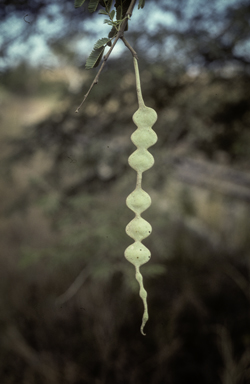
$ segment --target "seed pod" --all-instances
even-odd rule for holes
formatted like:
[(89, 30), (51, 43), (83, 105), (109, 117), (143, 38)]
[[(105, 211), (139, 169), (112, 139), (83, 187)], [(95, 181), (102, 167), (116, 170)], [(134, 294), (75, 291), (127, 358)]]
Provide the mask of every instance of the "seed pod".
[(143, 279), (140, 270), (140, 266), (148, 262), (151, 256), (149, 249), (140, 242), (151, 234), (152, 228), (150, 224), (141, 217), (141, 213), (145, 211), (151, 204), (151, 197), (141, 188), (142, 177), (142, 173), (152, 167), (154, 163), (154, 157), (146, 150), (151, 146), (155, 144), (157, 140), (157, 135), (152, 129), (153, 124), (157, 121), (157, 113), (151, 108), (145, 106), (142, 96), (141, 89), (138, 65), (136, 57), (134, 59), (134, 63), (136, 79), (136, 85), (139, 108), (133, 115), (133, 120), (137, 127), (136, 131), (131, 135), (131, 139), (137, 148), (135, 152), (132, 153), (128, 160), (129, 164), (137, 173), (136, 189), (127, 197), (126, 202), (127, 206), (135, 213), (135, 218), (126, 226), (126, 232), (130, 237), (134, 239), (134, 243), (125, 250), (125, 258), (135, 266), (136, 273), (135, 275), (140, 287), (140, 296), (143, 300), (144, 310), (141, 328), (141, 334), (146, 335), (143, 331), (145, 325), (148, 319), (147, 296), (147, 293), (143, 285)]

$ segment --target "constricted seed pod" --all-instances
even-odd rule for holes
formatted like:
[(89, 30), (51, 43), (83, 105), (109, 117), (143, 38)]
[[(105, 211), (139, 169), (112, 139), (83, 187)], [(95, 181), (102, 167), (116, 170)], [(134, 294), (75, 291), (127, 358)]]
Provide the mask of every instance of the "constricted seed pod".
[(124, 254), (126, 259), (135, 266), (136, 274), (135, 275), (140, 287), (140, 296), (143, 300), (144, 310), (141, 328), (141, 334), (146, 335), (143, 331), (145, 325), (148, 319), (147, 294), (146, 290), (144, 289), (142, 276), (140, 272), (140, 266), (148, 262), (151, 257), (151, 253), (147, 247), (141, 243), (142, 240), (149, 236), (152, 231), (151, 225), (141, 217), (141, 213), (145, 211), (151, 204), (151, 197), (141, 188), (142, 177), (142, 173), (152, 167), (154, 163), (154, 157), (146, 150), (151, 146), (155, 144), (157, 140), (157, 135), (152, 129), (153, 124), (157, 121), (157, 113), (151, 108), (145, 106), (142, 96), (141, 89), (138, 65), (136, 57), (134, 58), (134, 62), (136, 81), (136, 85), (139, 108), (133, 115), (133, 120), (137, 127), (136, 131), (131, 135), (131, 139), (137, 148), (135, 152), (132, 153), (128, 160), (129, 164), (137, 173), (136, 189), (127, 197), (126, 202), (127, 206), (135, 213), (135, 218), (126, 226), (126, 232), (130, 237), (134, 239), (134, 243), (127, 247)]

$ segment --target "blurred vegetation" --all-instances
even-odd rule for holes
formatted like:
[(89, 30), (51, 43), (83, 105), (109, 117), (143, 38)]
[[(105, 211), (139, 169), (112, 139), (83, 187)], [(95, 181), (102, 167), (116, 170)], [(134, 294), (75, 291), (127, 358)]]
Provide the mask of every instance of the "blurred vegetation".
[[(180, 47), (191, 55), (186, 61), (164, 54), (151, 58), (143, 54), (138, 31), (131, 31), (130, 39), (139, 52), (142, 87), (145, 103), (157, 111), (159, 119), (154, 127), (160, 140), (151, 150), (155, 158), (155, 166), (144, 175), (143, 188), (152, 195), (153, 204), (143, 216), (152, 224), (153, 234), (144, 241), (152, 253), (152, 261), (142, 268), (149, 301), (149, 317), (144, 339), (139, 331), (143, 311), (133, 267), (123, 257), (124, 250), (131, 242), (123, 230), (133, 215), (125, 205), (126, 196), (135, 188), (135, 173), (127, 165), (127, 158), (135, 149), (129, 138), (135, 127), (131, 118), (137, 107), (132, 60), (129, 52), (117, 59), (109, 60), (99, 81), (78, 116), (74, 112), (95, 75), (76, 67), (75, 62), (60, 41), (60, 55), (64, 52), (66, 65), (56, 68), (32, 67), (24, 60), (1, 74), (1, 162), (0, 287), (0, 382), (6, 384), (37, 384), (128, 383), (177, 384), (197, 382), (207, 384), (246, 384), (250, 382), (250, 239), (250, 182), (249, 163), (250, 89), (249, 66), (247, 55), (236, 61), (234, 49), (225, 51), (222, 45), (245, 40), (250, 34), (246, 23), (249, 7), (244, 1), (227, 7), (222, 39), (204, 39), (206, 21), (218, 23), (218, 13), (208, 13), (215, 3), (211, 3), (203, 14), (191, 14), (189, 27), (175, 31)], [(180, 2), (161, 2), (165, 12), (170, 5), (178, 17), (187, 17)], [(159, 30), (146, 37), (163, 47), (163, 30)], [(199, 67), (190, 65), (191, 60), (196, 64), (202, 56), (203, 60)], [(44, 7), (46, 2), (33, 2)], [(216, 56), (213, 48), (216, 41)]]

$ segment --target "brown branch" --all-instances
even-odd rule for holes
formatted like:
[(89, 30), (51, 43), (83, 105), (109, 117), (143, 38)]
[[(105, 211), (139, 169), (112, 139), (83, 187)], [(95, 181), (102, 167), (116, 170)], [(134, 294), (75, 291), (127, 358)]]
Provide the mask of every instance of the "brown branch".
[[(78, 113), (81, 107), (85, 101), (92, 89), (94, 85), (98, 84), (100, 74), (108, 59), (110, 55), (118, 40), (123, 37), (124, 31), (126, 27), (128, 19), (132, 16), (133, 9), (135, 5), (136, 1), (137, 0), (131, 0), (131, 2), (126, 13), (125, 17), (123, 21), (116, 37), (112, 45), (106, 55), (104, 56), (102, 64), (88, 91), (85, 95), (81, 103), (78, 107), (75, 112)], [(132, 46), (131, 48), (128, 48), (131, 50)], [(133, 49), (132, 50), (135, 52)]]

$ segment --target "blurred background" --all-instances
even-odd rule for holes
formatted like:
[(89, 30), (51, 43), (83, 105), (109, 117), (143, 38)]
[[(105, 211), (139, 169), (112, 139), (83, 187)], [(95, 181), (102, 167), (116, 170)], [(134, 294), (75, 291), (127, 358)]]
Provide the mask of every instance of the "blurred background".
[(250, 384), (250, 49), (250, 4), (243, 0), (146, 0), (144, 9), (135, 9), (125, 37), (138, 53), (143, 95), (146, 105), (157, 110), (158, 120), (154, 127), (158, 137), (158, 143), (149, 150), (155, 156), (155, 166), (143, 175), (143, 187), (152, 197), (153, 204), (142, 216), (152, 224), (153, 232), (144, 242), (153, 255), (150, 262), (141, 268), (148, 294), (149, 318), (143, 338), (140, 331), (143, 308), (133, 266), (124, 259), (124, 250), (132, 241), (125, 233), (125, 226), (134, 216), (124, 202), (135, 187), (136, 174), (128, 165), (127, 158), (135, 149), (129, 137), (136, 128), (132, 121), (132, 115), (138, 108), (132, 57), (130, 52), (119, 42), (79, 114), (74, 113), (99, 69), (85, 70), (84, 64), (97, 39), (108, 36), (110, 27), (103, 23), (105, 16), (88, 13), (87, 4), (75, 10), (73, 0), (54, 2), (47, 0), (2, 1), (0, 7), (0, 143), (1, 147), (0, 222), (0, 382), (4, 384), (137, 384), (141, 383), (160, 384)]

